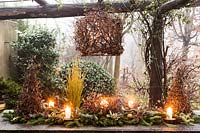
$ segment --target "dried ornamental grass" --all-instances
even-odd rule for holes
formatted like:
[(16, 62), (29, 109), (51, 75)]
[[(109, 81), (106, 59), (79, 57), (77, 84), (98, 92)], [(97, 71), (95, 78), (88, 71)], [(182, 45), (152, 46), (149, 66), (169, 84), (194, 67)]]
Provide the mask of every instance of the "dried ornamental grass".
[(86, 16), (78, 20), (75, 25), (75, 34), (76, 50), (80, 51), (83, 56), (89, 56), (87, 55), (93, 56), (114, 55), (121, 55), (124, 50), (121, 44), (122, 42), (122, 35), (123, 25), (121, 19), (118, 17), (107, 13), (103, 11), (94, 11), (86, 14)]
[[(86, 73), (84, 80), (84, 86), (82, 94), (82, 97), (85, 98), (92, 92), (95, 92), (100, 93), (106, 95), (111, 95), (115, 94), (115, 84), (113, 76), (110, 74), (99, 65), (93, 62), (83, 60), (79, 60), (79, 68), (80, 68), (82, 72), (86, 72), (85, 75)], [(66, 75), (70, 74), (71, 73), (72, 65), (73, 67), (73, 62), (70, 62), (68, 63), (62, 67), (61, 75), (60, 75), (65, 84), (66, 83), (67, 83)]]
[(79, 108), (81, 103), (81, 97), (84, 85), (84, 80), (85, 76), (84, 72), (83, 74), (80, 68), (79, 69), (78, 61), (74, 61), (72, 65), (71, 74), (70, 73), (67, 77), (67, 81), (68, 81), (65, 89), (67, 96), (68, 99), (75, 108)]

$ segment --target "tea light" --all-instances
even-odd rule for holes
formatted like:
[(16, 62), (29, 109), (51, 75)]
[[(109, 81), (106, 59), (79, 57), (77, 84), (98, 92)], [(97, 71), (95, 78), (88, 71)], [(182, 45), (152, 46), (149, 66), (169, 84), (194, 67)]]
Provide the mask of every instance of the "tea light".
[(173, 110), (170, 106), (169, 108), (168, 106), (167, 110), (166, 114), (167, 112), (167, 117), (165, 119), (166, 122), (171, 124), (175, 124), (176, 123), (176, 119), (174, 118), (173, 117)]
[(167, 110), (167, 117), (168, 119), (172, 119), (173, 113), (173, 109), (170, 107), (168, 107)]
[(129, 100), (128, 102), (128, 106), (130, 109), (134, 107), (134, 101), (133, 100)]
[(106, 107), (104, 108), (108, 107), (109, 103), (106, 99), (102, 99), (100, 103), (101, 108), (102, 107)]
[(64, 119), (66, 120), (71, 118), (71, 107), (67, 106), (66, 105), (65, 112), (65, 118)]
[(54, 102), (51, 100), (50, 99), (48, 106), (50, 107), (48, 108), (53, 108), (54, 106)]

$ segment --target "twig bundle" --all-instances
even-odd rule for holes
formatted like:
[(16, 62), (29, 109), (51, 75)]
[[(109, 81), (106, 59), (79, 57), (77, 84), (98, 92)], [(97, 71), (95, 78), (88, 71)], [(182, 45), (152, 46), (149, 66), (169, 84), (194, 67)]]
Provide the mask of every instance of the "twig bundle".
[(121, 55), (124, 50), (121, 44), (122, 42), (122, 35), (123, 25), (121, 19), (118, 17), (107, 13), (103, 11), (94, 11), (86, 14), (86, 16), (78, 20), (75, 25), (75, 34), (76, 50), (80, 51), (83, 56), (89, 56), (87, 55), (94, 56), (115, 55)]

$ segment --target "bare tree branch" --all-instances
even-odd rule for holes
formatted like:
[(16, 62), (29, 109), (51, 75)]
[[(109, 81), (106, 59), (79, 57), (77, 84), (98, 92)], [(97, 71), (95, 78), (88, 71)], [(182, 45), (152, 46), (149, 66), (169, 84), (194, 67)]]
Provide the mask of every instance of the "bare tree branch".
[(170, 11), (174, 9), (179, 9), (179, 8), (187, 6), (187, 4), (192, 2), (194, 0), (171, 0), (167, 2), (162, 5), (159, 9), (160, 14), (163, 14)]
[(193, 36), (191, 36), (191, 33), (189, 38), (190, 40), (197, 36), (198, 32), (197, 30)]
[(182, 32), (184, 32), (182, 28), (182, 25), (180, 19), (178, 19), (178, 23), (180, 30), (182, 38), (183, 40), (185, 38), (185, 34)]
[(47, 6), (49, 4), (44, 0), (34, 0), (41, 6)]
[(148, 30), (150, 34), (151, 35), (152, 35), (152, 31), (151, 26), (148, 20), (145, 15), (144, 15), (142, 11), (140, 11), (140, 13), (143, 18), (145, 23), (146, 23)]
[[(127, 27), (125, 27), (125, 29), (123, 31), (122, 36), (124, 36), (131, 28), (134, 22), (134, 19), (132, 13), (131, 15), (131, 21)], [(126, 19), (126, 18), (125, 17), (125, 19)]]
[(182, 39), (183, 37), (181, 34), (180, 36), (175, 27), (175, 25), (173, 21), (172, 26), (174, 31), (176, 35), (179, 39)]
[(197, 43), (195, 43), (194, 41), (193, 43), (189, 43), (189, 45), (196, 46), (200, 46), (200, 43), (195, 42)]

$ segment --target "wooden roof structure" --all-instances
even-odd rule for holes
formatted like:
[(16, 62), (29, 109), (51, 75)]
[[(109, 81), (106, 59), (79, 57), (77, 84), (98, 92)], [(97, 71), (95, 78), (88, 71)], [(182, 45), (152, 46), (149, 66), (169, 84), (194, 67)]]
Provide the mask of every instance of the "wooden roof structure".
[[(67, 4), (63, 4), (59, 7), (58, 4), (50, 4), (49, 5), (48, 0), (0, 0), (0, 3), (22, 2), (31, 1), (32, 1), (34, 6), (30, 6), (10, 7), (1, 7), (0, 10), (0, 20), (13, 19), (35, 18), (51, 18), (66, 17), (83, 16), (85, 11), (91, 10), (97, 7), (99, 7), (102, 9), (107, 10), (110, 12), (118, 13), (135, 11), (142, 10), (148, 5), (151, 3), (150, 0), (147, 0), (138, 4), (137, 0), (130, 0), (119, 2), (109, 2), (111, 3), (106, 2), (102, 2), (104, 0), (99, 0), (97, 1), (101, 1), (101, 3), (98, 2), (94, 3), (83, 3)], [(171, 1), (167, 2), (162, 6), (161, 7), (160, 11), (165, 12), (169, 10), (170, 7), (170, 9), (174, 9), (181, 8), (181, 5), (183, 5), (187, 2), (192, 2), (194, 3), (188, 6), (200, 6), (200, 0), (169, 0)], [(35, 3), (37, 4), (35, 7)]]

